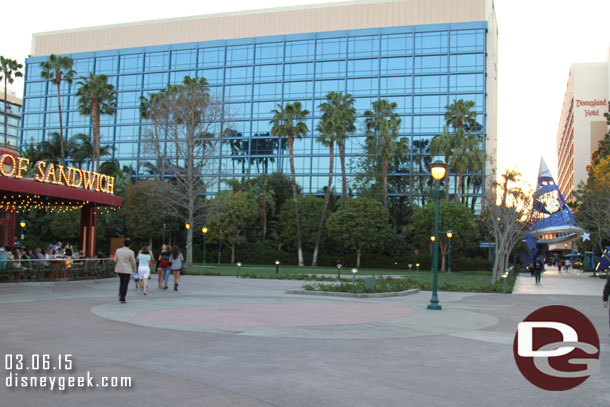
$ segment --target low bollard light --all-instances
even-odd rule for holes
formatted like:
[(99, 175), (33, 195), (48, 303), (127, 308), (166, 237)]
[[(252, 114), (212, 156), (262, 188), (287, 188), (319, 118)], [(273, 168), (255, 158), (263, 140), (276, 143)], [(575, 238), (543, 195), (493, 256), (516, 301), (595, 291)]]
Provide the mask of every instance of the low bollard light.
[(240, 269), (242, 265), (241, 261), (236, 263), (237, 269), (237, 273), (236, 278), (239, 278), (240, 276)]
[(276, 274), (280, 272), (279, 271), (280, 261), (278, 260), (275, 261), (276, 270)]
[(507, 282), (507, 277), (509, 276), (509, 272), (504, 272), (501, 277), (503, 280), (503, 294), (506, 294)]
[(337, 264), (337, 266), (336, 266), (338, 270), (338, 272), (337, 279), (340, 280), (341, 276), (341, 270), (343, 266), (342, 264)]
[(355, 283), (355, 276), (358, 271), (358, 269), (356, 268), (352, 268), (353, 277), (352, 281), (354, 285)]
[(416, 263), (416, 272), (420, 271), (419, 270), (420, 264), (418, 263)]

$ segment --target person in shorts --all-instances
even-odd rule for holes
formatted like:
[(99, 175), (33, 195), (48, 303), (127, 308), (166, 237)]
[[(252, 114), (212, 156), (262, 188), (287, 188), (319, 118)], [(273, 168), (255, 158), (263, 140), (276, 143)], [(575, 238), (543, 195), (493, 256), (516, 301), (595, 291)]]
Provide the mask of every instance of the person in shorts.
[[(169, 277), (171, 270), (171, 245), (165, 245), (160, 254), (158, 259), (159, 261), (159, 265), (160, 275), (163, 274), (163, 289), (168, 289), (168, 283)], [(161, 285), (158, 287), (161, 288)]]
[(139, 285), (138, 292), (147, 295), (147, 287), (148, 279), (150, 275), (150, 266), (152, 262), (152, 257), (148, 246), (144, 246), (139, 252), (137, 257), (138, 265)]
[(171, 269), (174, 276), (174, 291), (178, 291), (178, 288), (184, 259), (178, 246), (174, 246), (172, 252), (171, 265)]

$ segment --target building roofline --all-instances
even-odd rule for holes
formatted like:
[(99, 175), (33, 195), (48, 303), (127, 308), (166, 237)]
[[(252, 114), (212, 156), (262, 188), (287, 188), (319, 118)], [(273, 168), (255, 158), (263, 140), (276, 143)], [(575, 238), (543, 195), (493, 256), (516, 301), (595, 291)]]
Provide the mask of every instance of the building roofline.
[(167, 18), (161, 19), (144, 20), (132, 22), (91, 26), (69, 29), (32, 33), (33, 38), (39, 36), (53, 35), (112, 28), (121, 28), (145, 25), (173, 22), (179, 22), (206, 19), (214, 19), (226, 17), (252, 15), (281, 12), (308, 10), (323, 8), (348, 6), (355, 5), (376, 4), (397, 2), (397, 0), (350, 0), (328, 3), (321, 3), (269, 8), (238, 11), (219, 13)]

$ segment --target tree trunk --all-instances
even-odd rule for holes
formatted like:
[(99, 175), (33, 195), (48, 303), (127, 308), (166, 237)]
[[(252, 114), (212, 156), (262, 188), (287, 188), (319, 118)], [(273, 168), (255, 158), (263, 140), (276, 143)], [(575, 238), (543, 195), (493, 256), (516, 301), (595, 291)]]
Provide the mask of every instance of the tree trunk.
[(388, 176), (389, 160), (389, 156), (387, 151), (384, 155), (383, 160), (382, 166), (383, 176), (383, 198), (384, 206), (387, 211), (388, 208), (388, 193), (387, 180)]
[(265, 236), (266, 238), (267, 222), (267, 203), (265, 195), (264, 196), (264, 192), (262, 197), (263, 199), (263, 229), (262, 242), (264, 248)]
[(65, 153), (64, 150), (64, 146), (62, 116), (61, 104), (60, 91), (60, 82), (57, 82), (57, 88), (58, 106), (59, 114), (60, 134), (60, 138), (59, 136), (60, 144), (61, 165), (65, 166), (65, 161), (64, 157)]
[(345, 146), (343, 143), (339, 143), (339, 149), (341, 165), (342, 175), (342, 184), (343, 206), (347, 207), (348, 204), (347, 189), (346, 172), (345, 167)]
[(459, 179), (458, 190), (458, 194), (456, 200), (456, 202), (461, 202), (462, 192), (463, 175), (463, 171), (459, 171)]
[(187, 237), (186, 258), (186, 265), (191, 267), (192, 263), (192, 253), (193, 233), (193, 229), (192, 227), (187, 230)]
[(298, 197), (296, 185), (296, 179), (294, 163), (293, 148), (293, 144), (294, 140), (292, 134), (289, 134), (288, 138), (289, 156), (290, 165), (291, 173), (291, 183), (294, 203), (295, 207), (296, 229), (297, 234), (298, 254), (298, 266), (304, 266), (302, 246), (301, 232), (299, 212), (298, 207)]
[(231, 250), (231, 265), (234, 265), (235, 263), (235, 245), (232, 245), (230, 246)]
[(99, 172), (100, 155), (100, 119), (99, 102), (96, 94), (94, 93), (92, 97), (91, 115), (93, 130), (93, 172)]
[(445, 239), (442, 238), (442, 236), (439, 236), (439, 247), (441, 255), (441, 266), (440, 271), (445, 273), (446, 269), (446, 262), (448, 250), (448, 245)]
[(360, 266), (361, 252), (361, 248), (358, 248), (357, 251), (357, 262), (356, 266), (359, 270)]
[[(449, 187), (450, 181), (449, 183), (450, 177), (450, 175), (449, 166), (446, 171), (445, 180), (446, 200), (449, 201), (450, 195), (449, 191)], [(445, 155), (445, 162), (448, 166), (449, 162), (449, 156), (447, 155)]]
[(334, 144), (332, 141), (329, 146), (329, 155), (330, 159), (329, 170), (329, 177), (328, 186), (325, 195), (323, 208), (320, 220), (319, 225), (312, 262), (312, 266), (315, 267), (317, 266), (317, 261), (319, 248), (325, 217), (327, 210), (329, 202), (330, 195), (332, 184), (334, 156)]

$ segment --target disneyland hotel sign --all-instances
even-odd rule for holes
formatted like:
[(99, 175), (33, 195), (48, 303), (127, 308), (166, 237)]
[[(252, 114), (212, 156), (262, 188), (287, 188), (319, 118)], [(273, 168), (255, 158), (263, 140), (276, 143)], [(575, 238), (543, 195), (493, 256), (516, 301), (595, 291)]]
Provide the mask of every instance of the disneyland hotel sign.
[[(46, 162), (42, 161), (38, 161), (35, 165), (36, 170), (35, 181), (49, 184), (62, 185), (69, 187), (82, 189), (110, 194), (114, 194), (114, 177), (98, 173)], [(0, 156), (0, 174), (5, 177), (21, 179), (28, 170), (30, 160), (23, 157), (17, 157), (11, 154), (4, 154)]]
[(576, 107), (585, 107), (584, 111), (585, 113), (585, 117), (596, 116), (600, 116), (600, 112), (598, 106), (607, 106), (607, 99), (599, 100), (595, 99), (591, 100), (582, 100), (576, 99)]

